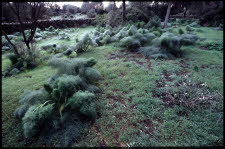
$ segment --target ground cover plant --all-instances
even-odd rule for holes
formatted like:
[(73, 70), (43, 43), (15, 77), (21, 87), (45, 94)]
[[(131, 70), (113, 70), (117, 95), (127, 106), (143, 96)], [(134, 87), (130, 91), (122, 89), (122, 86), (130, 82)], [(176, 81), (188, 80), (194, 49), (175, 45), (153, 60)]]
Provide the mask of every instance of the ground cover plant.
[[(100, 14), (99, 20), (102, 20), (98, 25), (82, 27), (62, 28), (49, 27), (44, 29), (37, 28), (33, 42), (36, 46), (38, 63), (32, 69), (28, 69), (29, 63), (21, 64), (20, 69), (9, 70), (10, 75), (2, 78), (2, 137), (3, 147), (154, 147), (175, 147), (220, 146), (224, 145), (223, 136), (223, 58), (223, 30), (202, 26), (198, 19), (169, 19), (168, 27), (164, 28), (163, 18), (158, 15), (149, 12), (149, 15), (141, 15), (144, 13), (148, 14), (147, 9), (140, 10), (136, 2), (133, 9), (128, 7), (127, 21), (118, 25), (114, 22), (111, 27), (106, 13)], [(2, 73), (6, 72), (20, 61), (16, 59), (11, 47), (2, 36)], [(21, 33), (15, 33), (8, 36), (16, 43), (21, 43)], [(138, 14), (139, 21), (131, 22), (132, 13)], [(122, 19), (120, 15), (113, 19)], [(67, 16), (74, 15), (68, 12)], [(82, 9), (91, 7), (87, 5)], [(99, 16), (97, 10), (95, 15)], [(110, 15), (116, 13), (111, 11)]]

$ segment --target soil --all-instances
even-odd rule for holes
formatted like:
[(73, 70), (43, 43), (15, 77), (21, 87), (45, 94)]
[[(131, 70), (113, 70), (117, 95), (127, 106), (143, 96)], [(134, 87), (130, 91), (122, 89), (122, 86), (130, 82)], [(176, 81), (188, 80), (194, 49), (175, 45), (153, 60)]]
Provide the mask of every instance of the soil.
[(121, 59), (125, 59), (122, 61), (125, 62), (129, 61), (133, 62), (138, 65), (148, 69), (152, 68), (151, 67), (150, 59), (147, 58), (142, 55), (135, 52), (131, 52), (126, 50), (121, 50), (121, 51), (114, 53), (109, 54), (108, 57), (109, 60)]

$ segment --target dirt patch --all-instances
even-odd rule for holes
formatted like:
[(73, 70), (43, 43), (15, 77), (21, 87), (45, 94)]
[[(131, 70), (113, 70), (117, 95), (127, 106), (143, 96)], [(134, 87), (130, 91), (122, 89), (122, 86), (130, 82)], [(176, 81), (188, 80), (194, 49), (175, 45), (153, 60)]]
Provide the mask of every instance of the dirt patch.
[(118, 75), (123, 78), (123, 76), (124, 78), (126, 74), (123, 72), (122, 72)]
[(208, 48), (204, 46), (200, 46), (199, 49), (202, 50), (210, 50)]
[(116, 101), (120, 103), (125, 105), (126, 104), (123, 98), (120, 96), (107, 95), (106, 98), (111, 99), (113, 100), (109, 100), (110, 102), (110, 104), (112, 104)]
[(189, 72), (188, 73), (187, 69), (182, 69), (180, 70), (175, 72), (176, 75), (179, 76), (186, 76)]
[(181, 111), (177, 111), (176, 114), (179, 116), (188, 116), (188, 112), (183, 110), (179, 110)]
[[(190, 109), (192, 109), (198, 107), (206, 108), (210, 106), (211, 105), (216, 104), (221, 97), (218, 94), (214, 93), (210, 93), (207, 88), (207, 84), (203, 83), (205, 82), (197, 83), (191, 82), (191, 81), (188, 74), (189, 72), (185, 69), (181, 69), (181, 70), (174, 73), (170, 73), (166, 71), (163, 71), (160, 79), (155, 82), (156, 83), (156, 87), (153, 91), (153, 96), (158, 98), (162, 100), (165, 105), (169, 107), (173, 107), (175, 105), (186, 107)], [(175, 80), (170, 78), (171, 75), (183, 76), (181, 80)], [(187, 116), (187, 113), (181, 111), (177, 113), (180, 116)]]
[(127, 113), (119, 113), (115, 114), (116, 117), (120, 120), (127, 119)]
[(165, 70), (163, 72), (164, 79), (167, 81), (172, 81), (172, 78), (169, 77), (173, 74)]
[(123, 62), (133, 62), (138, 65), (148, 69), (152, 68), (151, 67), (150, 59), (149, 59), (138, 53), (132, 52), (126, 50), (123, 50), (119, 51), (115, 52), (117, 53), (112, 53), (108, 55), (108, 59), (111, 60), (120, 59), (124, 59)]
[(153, 124), (151, 120), (150, 119), (146, 119), (139, 122), (144, 126), (141, 128), (141, 131), (145, 133), (146, 134), (152, 134), (154, 130)]

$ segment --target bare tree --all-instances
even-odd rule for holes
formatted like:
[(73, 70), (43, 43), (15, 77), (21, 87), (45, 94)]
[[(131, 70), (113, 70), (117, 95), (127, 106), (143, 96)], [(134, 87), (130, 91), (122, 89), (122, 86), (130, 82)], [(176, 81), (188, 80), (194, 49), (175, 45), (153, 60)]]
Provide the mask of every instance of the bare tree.
[[(29, 14), (31, 23), (30, 34), (27, 38), (25, 32), (25, 23), (23, 19), (22, 20), (24, 13), (20, 10), (28, 9), (29, 9), (29, 8), (25, 8), (23, 4), (25, 3), (17, 2), (9, 2), (7, 3), (10, 9), (17, 18), (18, 21), (20, 25), (20, 32), (22, 33), (23, 39), (24, 42), (27, 48), (27, 51), (29, 55), (32, 54), (31, 51), (31, 43), (35, 34), (38, 22), (37, 24), (37, 22), (39, 18), (43, 15), (43, 10), (44, 4), (41, 2), (28, 2), (28, 3), (30, 7), (30, 9)], [(14, 52), (17, 56), (21, 57), (20, 53), (19, 53), (18, 49), (15, 44), (11, 42), (4, 30), (2, 28), (2, 32), (6, 39), (13, 48)]]
[(163, 28), (167, 28), (167, 25), (170, 13), (172, 7), (172, 3), (170, 2), (169, 1), (167, 11), (165, 19)]

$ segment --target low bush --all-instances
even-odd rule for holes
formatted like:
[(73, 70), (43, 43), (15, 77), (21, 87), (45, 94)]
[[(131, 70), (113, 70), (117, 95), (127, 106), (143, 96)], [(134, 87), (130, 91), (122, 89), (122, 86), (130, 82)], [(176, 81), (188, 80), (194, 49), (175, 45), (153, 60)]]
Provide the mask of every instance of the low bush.
[(168, 53), (166, 53), (163, 51), (162, 51), (160, 47), (156, 46), (148, 46), (144, 47), (141, 47), (138, 52), (139, 53), (145, 56), (146, 57), (151, 58), (155, 58), (153, 59), (157, 58), (161, 58), (168, 59), (174, 58), (174, 56)]
[(186, 31), (189, 32), (195, 31), (194, 30), (191, 26), (187, 25), (186, 27)]
[(184, 31), (180, 28), (178, 31), (180, 35), (184, 34)]
[(160, 31), (154, 31), (152, 32), (155, 36), (159, 37), (161, 35)]
[(91, 39), (89, 35), (87, 34), (85, 34), (83, 38), (76, 44), (75, 49), (76, 53), (79, 54), (84, 52), (88, 50), (89, 50), (90, 47), (94, 45), (94, 44)]
[(176, 35), (170, 32), (165, 32), (158, 38), (154, 38), (151, 42), (151, 46), (141, 47), (138, 52), (142, 54), (147, 57), (154, 58), (159, 58), (172, 59), (176, 57), (181, 57), (182, 55), (181, 46), (184, 45), (192, 45), (196, 43), (196, 40), (197, 42), (199, 38), (197, 35), (189, 34)]
[(59, 40), (70, 40), (70, 38), (69, 34), (65, 33), (66, 32), (63, 32), (59, 33)]
[(50, 78), (48, 82), (44, 84), (44, 87), (36, 91), (27, 90), (22, 94), (20, 102), (21, 106), (14, 111), (14, 116), (18, 118), (22, 119), (24, 134), (26, 138), (31, 138), (38, 135), (43, 132), (47, 133), (51, 129), (58, 129), (59, 125), (64, 123), (66, 119), (69, 119), (68, 115), (75, 114), (79, 121), (81, 115), (86, 117), (86, 121), (95, 119), (97, 114), (96, 105), (95, 101), (96, 97), (95, 93), (101, 91), (93, 84), (101, 78), (101, 75), (98, 71), (91, 67), (97, 63), (93, 58), (87, 59), (80, 58), (70, 59), (57, 58), (53, 58), (49, 61), (49, 65), (58, 70), (56, 74)]
[(196, 43), (198, 41), (199, 37), (197, 35), (189, 34), (182, 34), (181, 37), (181, 44), (186, 45), (192, 45)]
[(134, 52), (138, 50), (138, 49), (141, 45), (142, 44), (138, 41), (140, 40), (138, 40), (133, 37), (129, 37), (131, 36), (127, 37), (126, 37), (120, 40), (120, 42), (119, 46), (123, 47), (130, 51)]
[(191, 27), (199, 27), (201, 26), (197, 23), (199, 22), (194, 22), (188, 25)]
[(179, 37), (168, 34), (167, 33), (167, 36), (165, 32), (160, 38), (161, 42), (161, 49), (165, 50), (166, 53), (170, 53), (176, 56), (177, 57), (179, 57), (181, 52), (180, 50), (181, 46), (180, 39)]
[(99, 26), (105, 26), (106, 24), (106, 15), (104, 14), (100, 14), (96, 15), (94, 22), (94, 24), (95, 24)]
[(151, 17), (149, 21), (145, 26), (146, 28), (150, 28), (155, 27), (156, 28), (160, 27), (161, 23), (161, 19), (156, 15), (152, 17)]
[(131, 36), (137, 33), (137, 26), (136, 28), (133, 24), (129, 29), (128, 31), (128, 35)]
[(25, 49), (28, 48), (23, 44), (19, 45), (17, 45), (18, 50), (20, 54), (20, 57), (16, 56), (14, 53), (10, 53), (7, 55), (5, 56), (10, 60), (11, 64), (10, 67), (8, 67), (5, 71), (4, 69), (3, 75), (4, 77), (13, 75), (18, 73), (26, 69), (31, 69), (35, 67), (36, 67), (39, 62), (39, 53), (36, 49), (36, 47), (35, 45), (31, 45), (31, 49), (29, 50)]

